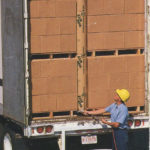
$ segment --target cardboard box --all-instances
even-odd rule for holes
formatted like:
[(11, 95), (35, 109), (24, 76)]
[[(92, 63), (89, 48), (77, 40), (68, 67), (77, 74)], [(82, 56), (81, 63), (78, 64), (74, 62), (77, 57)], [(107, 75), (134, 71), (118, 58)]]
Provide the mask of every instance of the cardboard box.
[(118, 73), (127, 72), (126, 69), (126, 64), (124, 56), (115, 57), (113, 56), (105, 56), (104, 58), (103, 56), (104, 72), (107, 73)]
[(76, 16), (76, 0), (56, 0), (56, 17), (73, 16)]
[(89, 19), (87, 19), (88, 23), (87, 27), (88, 33), (97, 32), (106, 32), (110, 31), (109, 16), (107, 15), (103, 15), (105, 16), (102, 15), (100, 16), (90, 16), (86, 17)]
[(41, 53), (57, 52), (60, 52), (60, 35), (55, 35), (53, 36), (43, 36), (41, 39)]
[(32, 113), (41, 113), (48, 112), (57, 111), (57, 106), (56, 95), (39, 95), (37, 96), (33, 96), (32, 99)]
[(37, 1), (33, 1), (31, 0), (30, 3), (30, 17), (33, 18), (38, 18), (53, 17), (57, 17), (72, 16), (76, 16), (76, 0), (47, 0)]
[(38, 1), (30, 0), (30, 16), (31, 18), (35, 18), (50, 17), (55, 17), (56, 15), (55, 0), (46, 0)]
[[(31, 62), (32, 76), (32, 95), (33, 101), (32, 99), (33, 107), (33, 112), (35, 113), (42, 112), (59, 111), (63, 111), (76, 110), (77, 108), (77, 63), (76, 59), (48, 59), (46, 60), (34, 60)], [(55, 105), (53, 109), (51, 105)]]
[(32, 65), (31, 70), (31, 77), (34, 78), (40, 78), (41, 76), (41, 61), (39, 60), (33, 60), (31, 63), (31, 67)]
[(92, 58), (94, 57), (89, 57), (87, 58), (88, 64), (88, 77), (90, 78), (94, 78), (96, 74), (98, 76), (103, 73), (104, 73), (104, 57), (98, 57)]
[(66, 17), (62, 18), (49, 18), (31, 19), (31, 53), (45, 53), (56, 52), (54, 53), (76, 52), (76, 18), (74, 17)]
[(48, 93), (48, 86), (47, 82), (48, 84), (48, 79), (46, 78), (32, 78), (32, 93), (33, 97), (35, 95), (47, 95)]
[(62, 18), (42, 18), (32, 19), (30, 20), (31, 26), (31, 36), (39, 35), (37, 36), (44, 35), (53, 35), (62, 34), (60, 35), (66, 34), (64, 35), (69, 34), (75, 34), (76, 32), (76, 18), (74, 17), (66, 17)]
[(109, 84), (110, 87), (108, 88), (113, 89), (119, 89), (117, 88), (121, 89), (126, 88), (124, 89), (129, 89), (129, 73), (127, 72), (128, 73), (124, 72), (120, 72), (118, 73), (111, 73), (109, 74), (110, 78), (110, 86)]
[(145, 101), (145, 89), (129, 89), (130, 94), (130, 98), (128, 102), (127, 101), (127, 106), (130, 107), (140, 106), (144, 106), (144, 101), (145, 103), (144, 99)]
[[(109, 78), (110, 80), (109, 74), (108, 74), (102, 73), (104, 74), (96, 75), (93, 77), (88, 77), (88, 88), (90, 92), (94, 91), (98, 92), (103, 89), (109, 89)], [(91, 69), (90, 71), (92, 71)]]
[(122, 14), (124, 11), (124, 0), (110, 0), (112, 1), (108, 0), (88, 0), (87, 3), (88, 16), (89, 15), (96, 15), (111, 14)]
[(105, 90), (100, 90), (97, 92), (98, 91), (89, 92), (88, 95), (89, 100), (88, 101), (88, 108), (93, 108), (91, 109), (96, 108), (104, 108), (113, 103), (114, 101), (113, 102), (113, 98), (114, 97), (110, 98), (110, 93), (109, 95), (110, 91), (108, 90), (107, 90), (103, 89)]
[(120, 89), (124, 88), (129, 90), (130, 94), (132, 95), (130, 100), (128, 104), (128, 106), (132, 107), (133, 106), (143, 106), (144, 104), (144, 97), (145, 85), (144, 78), (145, 74), (144, 69), (144, 55), (125, 55), (123, 56), (104, 56), (92, 58), (88, 58), (88, 108), (98, 108), (102, 107), (102, 108), (107, 106), (114, 102), (113, 99), (114, 93), (116, 89)]
[(41, 53), (41, 36), (31, 36), (30, 43), (31, 41), (30, 45), (31, 49), (31, 53), (34, 53), (32, 54), (37, 53)]
[(89, 33), (94, 32), (106, 32), (123, 31), (129, 31), (144, 30), (144, 14), (123, 14), (119, 15), (108, 15), (92, 16), (88, 16), (88, 31)]
[(145, 70), (145, 66), (144, 55), (134, 55), (136, 56), (131, 56), (125, 57), (125, 61), (127, 65), (127, 72), (131, 72), (129, 73), (136, 72), (144, 72)]
[(60, 32), (61, 36), (63, 34), (76, 34), (76, 17), (63, 17), (65, 18), (61, 18), (59, 19), (60, 23)]
[(137, 47), (142, 48), (144, 48), (145, 44), (145, 42), (144, 38), (145, 40), (144, 31), (132, 31), (130, 32), (125, 32), (125, 48), (139, 48)]
[(145, 72), (133, 72), (129, 74), (129, 88), (132, 89), (144, 89), (145, 87)]
[(76, 52), (77, 48), (76, 50), (77, 46), (76, 48), (77, 44), (76, 39), (76, 35), (61, 35), (60, 38), (60, 49), (62, 53), (68, 52), (66, 53), (71, 52)]
[(65, 93), (61, 94), (58, 94), (57, 97), (57, 112), (58, 110), (61, 111), (67, 111), (71, 110), (69, 111), (73, 110), (77, 110), (77, 93)]
[(32, 19), (30, 20), (31, 26), (31, 36), (37, 36), (38, 34), (38, 36), (42, 35), (46, 35), (47, 33), (46, 28), (47, 30), (47, 19), (43, 18), (39, 18), (41, 19)]
[(124, 33), (122, 32), (112, 32), (108, 33), (96, 33), (88, 34), (88, 50), (105, 50), (109, 49), (111, 50), (116, 49), (120, 49), (124, 48)]
[(145, 1), (143, 0), (125, 0), (125, 13), (143, 13), (144, 15), (144, 5)]

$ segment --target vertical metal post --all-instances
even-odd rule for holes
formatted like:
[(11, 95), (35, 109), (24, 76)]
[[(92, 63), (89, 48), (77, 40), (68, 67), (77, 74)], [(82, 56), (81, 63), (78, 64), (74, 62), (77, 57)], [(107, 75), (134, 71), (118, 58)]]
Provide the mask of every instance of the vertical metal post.
[(145, 15), (146, 21), (145, 36), (145, 67), (146, 65), (145, 70), (146, 68), (145, 72), (146, 71), (145, 79), (146, 83), (145, 81), (146, 94), (147, 104), (147, 109), (149, 116), (149, 150), (150, 148), (150, 0), (145, 0)]
[[(2, 18), (1, 14), (2, 16), (1, 9), (2, 5), (1, 7), (2, 3), (1, 5), (2, 1), (0, 0), (0, 78), (2, 81), (3, 77), (2, 64), (2, 27), (1, 29), (2, 21), (1, 23), (2, 19), (1, 16)], [(0, 85), (0, 104), (3, 104), (3, 85)], [(3, 112), (2, 108), (0, 108), (0, 114), (4, 113)]]
[(61, 150), (65, 150), (66, 148), (66, 135), (65, 130), (62, 130), (61, 135), (61, 136), (58, 140), (59, 149)]
[(25, 65), (25, 95), (26, 109), (26, 113), (25, 111), (26, 115), (26, 124), (28, 124), (28, 118), (30, 114), (28, 113), (30, 113), (29, 106), (30, 106), (29, 103), (29, 66), (28, 53), (29, 49), (28, 38), (28, 0), (24, 0), (24, 49)]
[(65, 150), (66, 148), (66, 137), (64, 129), (62, 132), (62, 150)]
[(78, 79), (77, 84), (78, 84), (77, 88), (78, 98), (78, 110), (84, 110), (86, 106), (87, 96), (87, 71), (86, 48), (86, 15), (86, 0), (77, 0), (77, 75)]

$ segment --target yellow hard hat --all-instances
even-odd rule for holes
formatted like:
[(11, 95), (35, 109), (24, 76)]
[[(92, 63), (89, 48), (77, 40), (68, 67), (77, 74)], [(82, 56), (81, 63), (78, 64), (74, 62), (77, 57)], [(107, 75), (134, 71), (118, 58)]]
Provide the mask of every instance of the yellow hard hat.
[(123, 102), (128, 102), (126, 101), (130, 98), (130, 94), (128, 90), (124, 89), (117, 89), (116, 92), (119, 96)]

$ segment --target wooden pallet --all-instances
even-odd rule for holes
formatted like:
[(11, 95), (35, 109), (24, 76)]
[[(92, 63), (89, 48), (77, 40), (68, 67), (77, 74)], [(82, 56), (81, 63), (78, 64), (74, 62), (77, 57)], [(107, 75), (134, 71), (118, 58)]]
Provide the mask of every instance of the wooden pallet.
[(144, 106), (135, 106), (131, 107), (128, 107), (129, 114), (133, 114), (144, 113)]
[(77, 111), (63, 111), (61, 112), (51, 112), (41, 113), (33, 114), (32, 116), (33, 120), (45, 119), (49, 119), (62, 118), (68, 118), (69, 116), (69, 118), (73, 117), (77, 117), (79, 115), (83, 115)]
[[(85, 116), (81, 113), (77, 111), (63, 111), (61, 112), (51, 112), (43, 113), (33, 114), (33, 120), (40, 120), (55, 119), (61, 119), (72, 118), (76, 118), (80, 116), (81, 118), (81, 116), (84, 117), (88, 117), (90, 116)], [(132, 114), (130, 115), (135, 114), (144, 113), (144, 106), (134, 106), (132, 107), (128, 107), (128, 110), (129, 114)], [(105, 114), (101, 114), (100, 116), (110, 116), (110, 113), (103, 113)], [(91, 116), (92, 118), (92, 115)]]
[(31, 56), (31, 60), (36, 59), (54, 59), (67, 58), (73, 58), (77, 57), (77, 54), (75, 53), (61, 53), (63, 54), (57, 53), (49, 53), (45, 54), (32, 54)]
[(136, 54), (140, 55), (144, 53), (144, 49), (142, 48), (139, 48), (135, 49), (122, 49), (108, 50), (102, 50), (88, 51), (87, 54), (88, 57), (104, 56), (112, 56), (127, 55), (134, 55), (134, 54), (138, 55)]

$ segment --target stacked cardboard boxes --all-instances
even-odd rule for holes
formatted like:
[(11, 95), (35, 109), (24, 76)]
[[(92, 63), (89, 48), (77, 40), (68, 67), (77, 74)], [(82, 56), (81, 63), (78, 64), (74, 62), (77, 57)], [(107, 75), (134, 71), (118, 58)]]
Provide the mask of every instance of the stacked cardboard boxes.
[(88, 9), (87, 7), (88, 13), (88, 50), (92, 51), (93, 50), (105, 50), (122, 49), (126, 49), (139, 48), (139, 47), (143, 48), (144, 46), (144, 0), (92, 0), (88, 0)]
[[(31, 43), (31, 55), (36, 54), (40, 55), (47, 54), (51, 54), (76, 53), (76, 0), (30, 0), (30, 27), (31, 31), (30, 35)], [(77, 78), (76, 59), (71, 59), (53, 59), (52, 60), (48, 59), (42, 60), (43, 59), (33, 60), (32, 59), (31, 66), (32, 90), (32, 108), (33, 113), (47, 112), (51, 112), (75, 110), (77, 109)]]
[[(88, 6), (87, 10), (88, 16), (88, 51), (100, 51), (123, 50), (128, 50), (144, 48), (144, 0), (88, 0)], [(125, 88), (129, 90), (131, 94), (130, 100), (127, 105), (131, 107), (136, 106), (144, 106), (144, 93), (145, 89), (144, 84), (144, 55), (134, 55), (105, 56), (90, 58), (88, 60), (88, 107), (90, 108), (105, 107), (113, 102), (113, 97), (115, 89)]]
[[(87, 51), (91, 52), (96, 51), (108, 51), (123, 50), (144, 49), (144, 0), (87, 0)], [(144, 66), (144, 54), (132, 54), (134, 55), (103, 56), (87, 57), (88, 65), (87, 69), (88, 71), (87, 79), (88, 83), (88, 108), (92, 108), (105, 107), (113, 102), (113, 98), (114, 90), (118, 88), (124, 88), (129, 89), (131, 96), (128, 106), (144, 106), (144, 93), (145, 95), (144, 80), (145, 75)], [(72, 53), (77, 53), (77, 22), (76, 20), (77, 0), (30, 0), (30, 31), (31, 55), (55, 54)], [(60, 58), (58, 59), (40, 59), (32, 60), (31, 65), (32, 91), (32, 108), (33, 113), (66, 111), (77, 110), (77, 89), (78, 85), (77, 74), (77, 58)]]
[(33, 113), (42, 112), (60, 111), (71, 110), (76, 110), (77, 108), (77, 78), (76, 74), (77, 74), (76, 64), (76, 60), (74, 59), (69, 60), (67, 59), (60, 59), (56, 60), (54, 59), (50, 60), (46, 59), (47, 60), (34, 60), (31, 65), (32, 67), (32, 97)]
[(76, 52), (76, 1), (74, 0), (31, 0), (30, 3), (30, 14), (31, 34), (31, 53), (63, 53)]

